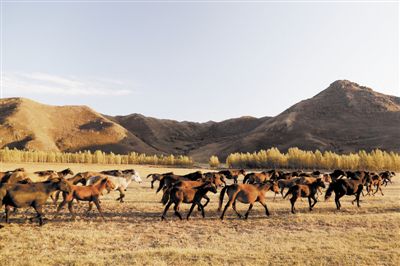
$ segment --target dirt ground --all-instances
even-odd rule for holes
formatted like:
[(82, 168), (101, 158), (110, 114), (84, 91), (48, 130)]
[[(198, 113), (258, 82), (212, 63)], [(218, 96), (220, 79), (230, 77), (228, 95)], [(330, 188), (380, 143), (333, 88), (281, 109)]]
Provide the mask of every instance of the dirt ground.
[[(196, 210), (190, 221), (179, 221), (171, 209), (166, 221), (159, 220), (164, 207), (160, 204), (161, 194), (156, 194), (146, 176), (150, 173), (161, 173), (171, 171), (181, 175), (196, 169), (177, 169), (142, 166), (79, 165), (75, 164), (64, 165), (52, 164), (6, 164), (2, 163), (0, 170), (13, 169), (17, 167), (24, 167), (29, 171), (50, 169), (59, 170), (70, 167), (74, 172), (132, 168), (137, 169), (145, 182), (131, 184), (127, 192), (125, 204), (117, 202), (118, 192), (107, 194), (102, 199), (102, 207), (107, 221), (103, 222), (95, 209), (86, 216), (87, 203), (82, 202), (74, 207), (79, 217), (73, 222), (66, 207), (58, 218), (54, 219), (55, 206), (49, 203), (45, 209), (47, 221), (43, 228), (34, 223), (29, 222), (28, 218), (34, 215), (33, 209), (27, 210), (23, 209), (13, 216), (9, 225), (5, 224), (3, 214), (0, 215), (0, 224), (5, 226), (0, 231), (0, 265), (157, 265), (356, 265), (400, 265), (400, 179), (398, 174), (394, 179), (394, 184), (388, 186), (383, 189), (385, 195), (362, 197), (361, 208), (351, 205), (352, 196), (343, 198), (341, 211), (336, 211), (333, 197), (324, 203), (322, 195), (313, 212), (308, 212), (306, 199), (297, 203), (298, 214), (290, 214), (290, 202), (279, 197), (273, 202), (273, 194), (268, 192), (268, 207), (271, 213), (271, 217), (265, 217), (263, 206), (256, 204), (247, 220), (238, 219), (233, 210), (229, 210), (224, 221), (220, 221), (217, 207), (219, 194), (211, 194), (211, 203), (207, 206), (205, 220)], [(244, 213), (248, 206), (238, 203), (239, 212)], [(181, 211), (185, 216), (190, 205), (184, 205)]]

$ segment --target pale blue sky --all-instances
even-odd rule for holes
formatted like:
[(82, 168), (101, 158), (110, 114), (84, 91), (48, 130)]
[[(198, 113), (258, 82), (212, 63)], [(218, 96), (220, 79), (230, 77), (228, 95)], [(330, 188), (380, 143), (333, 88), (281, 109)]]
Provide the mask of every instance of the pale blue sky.
[(3, 28), (3, 97), (22, 96), (46, 103), (58, 105), (71, 104), (78, 105), (85, 104), (102, 113), (113, 115), (135, 113), (162, 118), (196, 121), (220, 120), (247, 115), (258, 117), (276, 115), (300, 100), (311, 97), (327, 87), (336, 79), (347, 79), (372, 88), (383, 93), (399, 96), (399, 15), (398, 3), (159, 3), (21, 3), (3, 2), (2, 18)]

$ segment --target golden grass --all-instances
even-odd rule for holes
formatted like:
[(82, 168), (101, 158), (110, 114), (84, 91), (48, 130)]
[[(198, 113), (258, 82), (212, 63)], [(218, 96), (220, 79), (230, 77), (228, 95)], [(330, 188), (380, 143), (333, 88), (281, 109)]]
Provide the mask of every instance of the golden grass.
[[(74, 208), (80, 217), (72, 222), (66, 208), (56, 220), (52, 219), (55, 207), (51, 205), (46, 206), (47, 222), (43, 227), (30, 223), (27, 218), (34, 214), (33, 210), (22, 210), (12, 217), (11, 223), (0, 230), (0, 265), (111, 265), (170, 265), (300, 265), (400, 265), (400, 182), (395, 178), (395, 184), (384, 188), (385, 196), (377, 195), (363, 198), (359, 209), (349, 203), (354, 197), (345, 197), (342, 201), (342, 211), (337, 212), (332, 198), (326, 202), (319, 202), (311, 214), (307, 209), (307, 201), (298, 202), (296, 215), (290, 214), (290, 202), (280, 198), (273, 202), (273, 193), (269, 194), (268, 206), (272, 215), (266, 219), (262, 205), (256, 205), (247, 221), (238, 219), (231, 209), (227, 213), (226, 220), (220, 222), (217, 210), (217, 195), (211, 195), (211, 203), (206, 209), (206, 219), (202, 219), (197, 210), (190, 221), (179, 221), (171, 209), (166, 221), (161, 223), (160, 218), (163, 207), (159, 202), (161, 195), (156, 195), (145, 176), (152, 172), (166, 172), (172, 170), (180, 175), (195, 169), (177, 169), (142, 166), (124, 166), (137, 168), (145, 182), (141, 184), (132, 184), (128, 190), (125, 203), (121, 204), (116, 201), (117, 191), (106, 195), (102, 199), (102, 205), (106, 218), (106, 223), (101, 220), (95, 210), (88, 216), (82, 213), (88, 208), (84, 202)], [(1, 164), (1, 170), (24, 166), (29, 171), (44, 169), (63, 169), (67, 165), (14, 164)], [(74, 171), (100, 170), (114, 168), (109, 165), (68, 165)], [(239, 211), (244, 212), (248, 206), (238, 203)], [(184, 205), (181, 211), (185, 216), (190, 205)]]

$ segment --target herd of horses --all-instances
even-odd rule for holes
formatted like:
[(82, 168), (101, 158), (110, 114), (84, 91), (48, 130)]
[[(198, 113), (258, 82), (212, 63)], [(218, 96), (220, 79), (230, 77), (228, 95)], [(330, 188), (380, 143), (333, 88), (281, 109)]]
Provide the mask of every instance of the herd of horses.
[[(267, 171), (247, 173), (244, 169), (239, 170), (227, 170), (203, 173), (198, 171), (184, 175), (177, 175), (172, 172), (160, 174), (156, 173), (147, 175), (147, 179), (151, 177), (151, 188), (154, 188), (154, 183), (158, 181), (160, 183), (155, 193), (162, 191), (162, 197), (161, 201), (165, 207), (160, 219), (164, 220), (170, 207), (174, 203), (174, 212), (179, 219), (183, 219), (179, 211), (181, 203), (192, 204), (186, 218), (188, 219), (196, 206), (205, 218), (205, 208), (211, 200), (206, 193), (216, 193), (220, 188), (218, 211), (222, 211), (220, 218), (223, 220), (226, 212), (230, 206), (241, 219), (242, 215), (236, 209), (236, 201), (250, 205), (243, 218), (247, 219), (251, 210), (257, 201), (265, 208), (265, 215), (270, 216), (266, 201), (266, 192), (271, 191), (274, 195), (274, 201), (279, 194), (285, 199), (290, 195), (291, 212), (295, 213), (295, 203), (300, 198), (307, 198), (310, 212), (318, 201), (318, 195), (323, 194), (323, 189), (327, 188), (325, 192), (325, 200), (329, 199), (334, 192), (337, 210), (341, 208), (340, 199), (345, 195), (355, 197), (352, 203), (357, 202), (357, 206), (360, 207), (360, 195), (375, 195), (379, 190), (383, 196), (382, 187), (392, 183), (394, 172), (386, 171), (379, 173), (364, 171), (353, 171), (335, 170), (330, 173), (323, 173), (319, 171), (309, 172), (298, 171), (288, 172), (280, 171), (275, 169)], [(0, 172), (0, 207), (5, 206), (5, 219), (8, 224), (12, 208), (15, 212), (20, 208), (33, 207), (37, 214), (31, 221), (38, 219), (39, 225), (43, 225), (43, 206), (50, 197), (57, 207), (56, 216), (66, 206), (74, 219), (75, 215), (73, 208), (73, 202), (87, 201), (89, 205), (87, 212), (95, 205), (103, 220), (100, 197), (106, 192), (119, 191), (118, 201), (124, 202), (125, 192), (132, 181), (141, 184), (142, 180), (138, 172), (133, 169), (119, 170), (110, 170), (98, 172), (85, 172), (74, 174), (69, 168), (59, 172), (53, 170), (39, 171), (30, 174), (22, 168), (9, 171)], [(229, 199), (222, 210), (225, 194)], [(243, 177), (243, 183), (238, 182), (239, 177)], [(58, 203), (61, 194), (63, 200)]]

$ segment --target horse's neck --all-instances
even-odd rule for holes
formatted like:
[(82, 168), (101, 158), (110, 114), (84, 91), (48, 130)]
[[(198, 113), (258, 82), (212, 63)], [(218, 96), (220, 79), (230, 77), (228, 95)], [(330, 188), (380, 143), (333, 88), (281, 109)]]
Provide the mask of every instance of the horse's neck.
[(45, 191), (46, 194), (49, 194), (57, 190), (56, 184), (51, 182), (47, 183), (44, 183)]
[(96, 187), (100, 192), (104, 190), (106, 188), (107, 184), (107, 182), (100, 182)]

